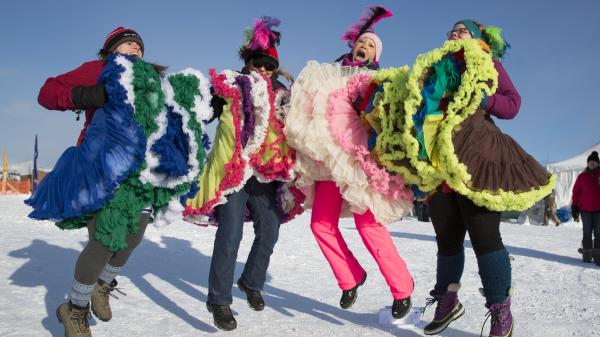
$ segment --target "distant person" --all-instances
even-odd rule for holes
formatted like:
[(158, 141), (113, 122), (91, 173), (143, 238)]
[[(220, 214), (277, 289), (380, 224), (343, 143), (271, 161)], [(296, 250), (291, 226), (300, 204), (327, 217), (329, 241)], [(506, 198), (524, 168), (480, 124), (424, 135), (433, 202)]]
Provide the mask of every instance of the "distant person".
[(430, 221), (430, 217), (429, 208), (427, 200), (418, 200), (414, 202), (414, 207), (417, 217), (418, 221), (423, 222), (428, 222)]
[(593, 261), (600, 266), (600, 171), (599, 167), (600, 161), (597, 151), (593, 151), (587, 159), (587, 166), (585, 170), (579, 174), (574, 185), (572, 193), (572, 203), (571, 208), (573, 217), (576, 222), (579, 222), (579, 217), (581, 216), (583, 228), (582, 251), (582, 257), (583, 261), (588, 263)]
[(554, 222), (557, 227), (562, 223), (557, 215), (557, 211), (555, 199), (556, 193), (554, 189), (551, 194), (547, 195), (544, 199), (544, 216), (543, 225), (548, 226), (550, 219)]

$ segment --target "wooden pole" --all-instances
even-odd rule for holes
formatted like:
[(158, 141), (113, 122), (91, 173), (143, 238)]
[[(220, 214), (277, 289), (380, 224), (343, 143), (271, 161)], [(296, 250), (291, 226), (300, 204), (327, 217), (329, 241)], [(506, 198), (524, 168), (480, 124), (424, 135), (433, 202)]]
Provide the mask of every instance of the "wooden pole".
[(3, 174), (2, 187), (2, 193), (5, 194), (6, 194), (7, 183), (8, 175), (8, 162), (7, 155), (6, 151), (3, 151), (3, 157), (2, 170)]

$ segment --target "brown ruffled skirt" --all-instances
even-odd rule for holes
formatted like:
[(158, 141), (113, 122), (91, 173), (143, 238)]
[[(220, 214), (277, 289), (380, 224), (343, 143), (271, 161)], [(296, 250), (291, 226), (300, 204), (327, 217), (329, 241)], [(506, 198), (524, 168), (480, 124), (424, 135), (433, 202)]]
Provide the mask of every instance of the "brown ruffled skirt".
[(521, 193), (536, 189), (547, 184), (552, 176), (546, 169), (524, 150), (520, 146), (516, 141), (506, 134), (502, 133), (485, 110), (479, 110), (460, 124), (457, 131), (453, 132), (452, 139), (456, 154), (460, 162), (467, 166), (467, 172), (471, 175), (471, 179), (467, 186), (475, 191), (488, 191), (492, 193), (499, 190)]

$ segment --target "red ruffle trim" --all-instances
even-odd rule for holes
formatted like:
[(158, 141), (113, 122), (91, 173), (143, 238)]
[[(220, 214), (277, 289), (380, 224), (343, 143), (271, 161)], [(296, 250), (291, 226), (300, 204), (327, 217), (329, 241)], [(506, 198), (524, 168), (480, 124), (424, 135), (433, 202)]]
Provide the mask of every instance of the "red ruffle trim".
[(230, 107), (230, 111), (232, 115), (235, 135), (235, 148), (230, 161), (224, 165), (225, 175), (221, 181), (215, 197), (206, 202), (201, 208), (194, 208), (186, 205), (184, 212), (184, 216), (202, 214), (208, 214), (212, 213), (214, 206), (218, 203), (221, 198), (223, 191), (233, 188), (239, 185), (243, 182), (243, 174), (246, 164), (245, 160), (241, 157), (242, 150), (241, 139), (241, 103), (239, 90), (231, 87), (225, 83), (227, 78), (225, 74), (217, 74), (215, 69), (210, 69), (209, 72), (211, 78), (210, 82), (214, 90), (214, 94), (222, 97), (226, 99), (231, 99)]

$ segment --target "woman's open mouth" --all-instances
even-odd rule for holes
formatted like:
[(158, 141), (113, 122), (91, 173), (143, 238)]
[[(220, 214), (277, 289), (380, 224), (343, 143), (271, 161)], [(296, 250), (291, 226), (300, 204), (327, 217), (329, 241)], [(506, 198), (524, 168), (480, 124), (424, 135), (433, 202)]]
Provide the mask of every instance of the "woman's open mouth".
[(358, 49), (360, 50), (357, 50), (354, 57), (355, 61), (364, 61), (366, 58), (366, 52), (364, 50)]

